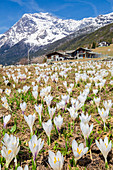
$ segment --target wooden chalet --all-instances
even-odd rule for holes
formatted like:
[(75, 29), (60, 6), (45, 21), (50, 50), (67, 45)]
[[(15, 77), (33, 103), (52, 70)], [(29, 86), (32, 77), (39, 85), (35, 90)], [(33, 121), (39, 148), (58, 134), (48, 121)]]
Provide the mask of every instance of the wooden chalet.
[(75, 57), (76, 59), (83, 58), (95, 58), (99, 57), (99, 54), (94, 52), (87, 48), (83, 48), (82, 47), (78, 48), (75, 52)]
[(60, 51), (55, 51), (50, 53), (49, 52), (46, 56), (47, 58), (47, 62), (50, 61), (55, 61), (66, 60), (68, 58), (65, 58), (69, 56), (64, 52)]
[(62, 51), (56, 51), (49, 53), (46, 55), (47, 59), (47, 62), (55, 61), (66, 60), (70, 60), (84, 58), (97, 58), (101, 55), (98, 53), (96, 53), (87, 48), (83, 48), (81, 47), (75, 50), (67, 51), (64, 52)]

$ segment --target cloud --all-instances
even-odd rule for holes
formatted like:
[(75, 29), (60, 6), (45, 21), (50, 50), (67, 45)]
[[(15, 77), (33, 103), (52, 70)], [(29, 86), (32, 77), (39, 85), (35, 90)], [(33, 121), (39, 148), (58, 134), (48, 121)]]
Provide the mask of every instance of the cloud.
[(2, 26), (1, 28), (0, 26), (0, 32), (4, 32), (8, 30), (10, 28), (6, 26)]
[(11, 0), (9, 1), (15, 2), (19, 4), (21, 7), (23, 5), (23, 1), (21, 0)]
[(90, 8), (92, 8), (95, 15), (96, 17), (98, 14), (98, 12), (96, 7), (92, 2), (85, 0), (66, 0), (66, 2), (68, 2), (72, 3), (70, 2), (74, 3), (78, 2), (79, 3), (83, 3), (88, 5), (92, 7)]
[(39, 11), (43, 12), (44, 10), (43, 9), (39, 7), (38, 3), (34, 0), (8, 0), (16, 3), (17, 3), (17, 4), (26, 8), (30, 11), (31, 11), (31, 12), (35, 10), (35, 11)]
[(70, 6), (74, 6), (73, 5), (72, 3), (67, 3), (62, 5), (61, 5), (55, 8), (51, 9), (52, 12), (56, 12), (64, 9)]
[(110, 5), (112, 10), (113, 10), (113, 0), (107, 0), (107, 1)]
[(43, 9), (39, 7), (38, 3), (34, 0), (29, 0), (28, 3), (25, 4), (26, 7), (30, 10), (31, 9), (32, 10), (39, 11), (43, 12), (44, 10)]
[(81, 0), (77, 1), (80, 2), (87, 4), (91, 6), (94, 12), (95, 16), (99, 15), (98, 14), (97, 8), (96, 7), (92, 2)]

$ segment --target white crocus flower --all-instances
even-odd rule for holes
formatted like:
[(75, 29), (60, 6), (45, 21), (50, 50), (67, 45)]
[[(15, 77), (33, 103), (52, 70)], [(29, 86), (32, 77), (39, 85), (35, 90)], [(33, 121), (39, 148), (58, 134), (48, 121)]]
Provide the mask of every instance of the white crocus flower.
[(48, 111), (50, 116), (51, 121), (52, 119), (54, 114), (56, 110), (56, 106), (55, 108), (52, 108), (48, 107)]
[(18, 90), (19, 95), (22, 91), (21, 89), (18, 89)]
[(47, 96), (45, 96), (44, 100), (45, 100), (48, 107), (50, 107), (51, 102), (53, 98), (53, 96), (49, 95)]
[(24, 103), (20, 103), (20, 107), (22, 111), (22, 114), (24, 114), (24, 112), (27, 106), (26, 102), (22, 102)]
[(35, 104), (35, 108), (36, 112), (38, 112), (40, 120), (41, 122), (41, 115), (43, 107), (42, 104), (39, 104), (37, 107)]
[(30, 86), (26, 86), (28, 85), (24, 86), (23, 87), (23, 92), (25, 92), (25, 93), (29, 90)]
[(69, 107), (71, 108), (67, 108), (67, 109), (69, 112), (72, 119), (75, 120), (77, 118), (78, 114), (75, 107)]
[(38, 91), (38, 85), (34, 86), (33, 87), (33, 91)]
[(8, 110), (9, 109), (10, 109), (9, 105), (6, 101), (4, 104), (1, 105)]
[(3, 146), (2, 147), (1, 154), (6, 160), (6, 168), (8, 168), (10, 163), (14, 157), (14, 156), (12, 148), (7, 147)]
[(20, 166), (16, 169), (18, 170), (29, 170), (28, 165), (25, 165), (24, 169)]
[(87, 153), (88, 149), (88, 147), (84, 148), (84, 147), (83, 143), (79, 144), (79, 147), (78, 144), (75, 139), (74, 141), (73, 139), (72, 144), (72, 149), (75, 159), (75, 163), (77, 163), (77, 160), (81, 158), (83, 155)]
[(49, 152), (48, 150), (49, 154), (48, 161), (50, 165), (53, 169), (54, 170), (61, 170), (63, 167), (64, 160), (63, 156), (59, 150), (56, 154), (57, 155), (53, 154), (55, 153), (49, 150)]
[(110, 110), (112, 106), (113, 102), (112, 104), (112, 100), (107, 100), (109, 101), (103, 101), (103, 104), (106, 110)]
[(69, 100), (70, 96), (68, 95), (61, 95), (62, 100), (65, 101), (65, 104), (69, 103)]
[[(34, 134), (29, 142), (29, 147), (33, 155), (33, 159), (35, 163), (36, 157), (37, 155), (42, 148), (44, 144), (44, 139), (43, 142), (41, 138), (37, 140), (37, 136), (35, 135)], [(41, 141), (42, 141), (42, 142), (41, 143)]]
[(88, 114), (84, 115), (84, 113), (81, 113), (81, 117), (80, 115), (79, 117), (82, 123), (87, 124), (88, 124), (91, 118), (91, 114), (89, 117)]
[(35, 82), (32, 82), (32, 86), (35, 86)]
[(49, 139), (49, 144), (50, 142), (50, 135), (52, 128), (52, 122), (50, 118), (48, 121), (44, 123), (44, 121), (42, 124), (43, 128), (45, 131)]
[(85, 139), (87, 138), (87, 140), (93, 128), (93, 124), (91, 124), (90, 128), (88, 124), (85, 124), (81, 122), (80, 125), (81, 130), (84, 136), (84, 140)]
[(63, 84), (67, 90), (67, 82), (65, 81), (64, 80)]
[(70, 85), (70, 86), (73, 90), (74, 85), (72, 82)]
[(100, 101), (100, 97), (98, 98), (94, 98), (95, 103), (97, 107), (99, 107)]
[(93, 93), (96, 95), (98, 93), (98, 89), (93, 89)]
[(64, 111), (65, 109), (65, 107), (66, 105), (64, 100), (61, 100), (60, 102), (56, 104), (58, 110), (62, 108)]
[(15, 157), (15, 166), (17, 166), (17, 161), (16, 156), (18, 153), (20, 149), (19, 142), (19, 138), (16, 138), (16, 137), (12, 135), (10, 136), (6, 133), (3, 139), (3, 142), (2, 142), (6, 148), (10, 148), (13, 153), (13, 157)]
[(24, 115), (24, 118), (30, 128), (31, 133), (31, 137), (33, 134), (33, 130), (32, 129), (34, 124), (35, 118), (35, 114), (31, 115), (28, 116), (28, 117)]
[(5, 97), (3, 97), (1, 98), (2, 102), (7, 103), (7, 98)]
[(5, 89), (5, 93), (9, 96), (11, 92), (11, 89)]
[(63, 119), (60, 114), (59, 116), (54, 118), (54, 122), (58, 130), (58, 132), (61, 128), (61, 126), (63, 122)]
[(77, 101), (76, 99), (72, 98), (71, 99), (71, 103), (73, 108), (74, 106)]
[(15, 88), (15, 84), (13, 84), (13, 88)]
[(72, 88), (70, 87), (66, 89), (68, 90), (67, 91), (69, 94), (70, 95), (72, 91)]
[(104, 108), (101, 109), (99, 108), (98, 107), (98, 111), (104, 123), (104, 128), (106, 128), (105, 125), (106, 119), (107, 119), (109, 114), (109, 110), (107, 109), (108, 110), (104, 110)]
[(32, 94), (37, 101), (38, 93), (37, 91), (36, 91), (32, 91)]
[(3, 116), (4, 127), (5, 129), (6, 125), (9, 121), (11, 117), (10, 113), (9, 115), (5, 116)]
[(2, 94), (3, 90), (4, 89), (0, 89), (0, 93)]
[(111, 140), (108, 145), (108, 140), (107, 135), (104, 139), (104, 140), (103, 142), (101, 138), (100, 140), (100, 144), (96, 139), (95, 141), (98, 148), (99, 148), (103, 155), (105, 159), (105, 163), (107, 163), (107, 156), (110, 151), (112, 147), (112, 145)]

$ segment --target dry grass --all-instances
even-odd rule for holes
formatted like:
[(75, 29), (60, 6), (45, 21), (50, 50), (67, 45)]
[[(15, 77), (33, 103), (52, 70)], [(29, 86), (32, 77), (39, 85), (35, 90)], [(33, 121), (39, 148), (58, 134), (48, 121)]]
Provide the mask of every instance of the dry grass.
[(111, 46), (103, 47), (98, 47), (95, 49), (92, 50), (95, 52), (102, 53), (104, 55), (113, 56), (113, 44), (109, 45)]

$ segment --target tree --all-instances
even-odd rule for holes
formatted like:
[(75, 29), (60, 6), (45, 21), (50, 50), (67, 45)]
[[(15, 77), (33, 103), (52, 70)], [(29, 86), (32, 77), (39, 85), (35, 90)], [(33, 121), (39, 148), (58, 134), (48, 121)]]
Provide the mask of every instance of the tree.
[(96, 47), (96, 42), (93, 42), (92, 47), (92, 49), (95, 49)]

